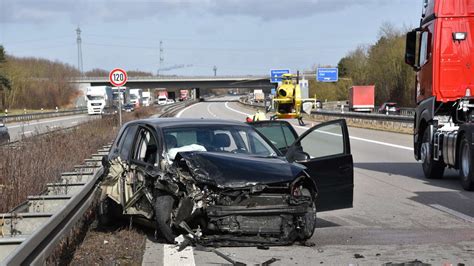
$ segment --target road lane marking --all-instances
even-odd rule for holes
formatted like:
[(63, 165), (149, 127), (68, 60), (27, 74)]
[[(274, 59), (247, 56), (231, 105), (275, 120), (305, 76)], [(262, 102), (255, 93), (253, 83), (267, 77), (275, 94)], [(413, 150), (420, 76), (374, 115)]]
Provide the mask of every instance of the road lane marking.
[(32, 131), (27, 131), (23, 132), (23, 134), (28, 134), (34, 132)]
[[(370, 143), (375, 144), (391, 147), (401, 149), (412, 151), (413, 151), (413, 148), (395, 144), (384, 142), (367, 139), (353, 136), (349, 136), (350, 139), (353, 140), (361, 141)], [(248, 116), (250, 116), (251, 115), (237, 110), (228, 106), (228, 102), (226, 102), (225, 105), (226, 108), (232, 111)], [(292, 125), (295, 127), (306, 130), (311, 129), (308, 127)]]
[(18, 124), (20, 125), (7, 126), (7, 128), (16, 128), (24, 126), (24, 127), (29, 126), (40, 124), (55, 122), (74, 119), (76, 118), (80, 118), (84, 116), (79, 116), (81, 117), (70, 117), (58, 119), (43, 121), (30, 123)]
[(246, 116), (251, 116), (251, 114), (248, 114), (237, 110), (228, 106), (228, 102), (226, 102), (225, 105), (226, 108), (234, 112), (242, 114)]
[(191, 105), (181, 110), (175, 117), (180, 118), (183, 113), (187, 110), (196, 105), (198, 104), (194, 104), (192, 105)]
[(207, 109), (208, 113), (212, 115), (213, 117), (217, 117), (217, 115), (216, 115), (210, 110), (210, 106), (214, 104), (213, 103), (209, 103), (211, 104), (208, 104)]
[(194, 254), (193, 253), (193, 249), (190, 245), (181, 251), (177, 251), (179, 247), (176, 245), (172, 245), (166, 244), (164, 245), (163, 254), (164, 252), (163, 261), (163, 265), (178, 266), (195, 266)]
[(430, 204), (429, 206), (449, 214), (466, 221), (472, 223), (474, 223), (474, 217), (472, 217), (468, 215), (462, 213), (451, 209), (437, 204)]

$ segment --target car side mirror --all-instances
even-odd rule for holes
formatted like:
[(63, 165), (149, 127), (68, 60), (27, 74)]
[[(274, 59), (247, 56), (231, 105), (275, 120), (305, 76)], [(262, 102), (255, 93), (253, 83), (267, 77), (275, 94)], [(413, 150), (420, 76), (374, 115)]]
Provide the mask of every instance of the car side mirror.
[(104, 155), (101, 160), (101, 163), (104, 168), (109, 168), (110, 164), (108, 159), (108, 155)]

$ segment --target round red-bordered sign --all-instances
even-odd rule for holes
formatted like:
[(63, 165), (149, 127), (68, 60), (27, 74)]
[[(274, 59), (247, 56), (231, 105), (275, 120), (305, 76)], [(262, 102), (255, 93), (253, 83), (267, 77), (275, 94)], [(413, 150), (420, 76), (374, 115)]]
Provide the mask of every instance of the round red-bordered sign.
[(109, 81), (112, 85), (116, 87), (120, 87), (126, 84), (128, 79), (126, 71), (120, 68), (116, 68), (109, 72)]

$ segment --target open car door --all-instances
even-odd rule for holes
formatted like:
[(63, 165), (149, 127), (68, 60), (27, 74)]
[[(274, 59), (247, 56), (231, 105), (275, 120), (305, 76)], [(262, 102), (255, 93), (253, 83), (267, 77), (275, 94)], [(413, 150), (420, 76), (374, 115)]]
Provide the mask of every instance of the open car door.
[[(281, 151), (282, 151), (290, 162), (296, 162), (305, 165), (308, 173), (315, 181), (318, 187), (317, 208), (318, 212), (347, 208), (351, 208), (353, 203), (353, 189), (354, 185), (353, 176), (353, 161), (350, 149), (350, 144), (347, 126), (345, 120), (335, 120), (316, 125), (305, 132), (297, 139), (297, 134), (291, 125), (285, 121), (265, 121), (250, 123), (253, 126), (276, 146)], [(295, 141), (290, 145), (286, 145), (290, 139)]]

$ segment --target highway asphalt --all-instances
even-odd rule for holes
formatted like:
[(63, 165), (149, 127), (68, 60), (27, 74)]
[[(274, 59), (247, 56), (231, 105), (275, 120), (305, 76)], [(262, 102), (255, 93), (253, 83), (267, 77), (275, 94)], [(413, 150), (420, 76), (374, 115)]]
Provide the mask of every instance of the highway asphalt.
[(83, 115), (78, 115), (58, 117), (22, 122), (15, 123), (11, 123), (5, 124), (9, 132), (11, 141), (19, 140), (23, 137), (30, 137), (37, 134), (41, 133), (45, 133), (49, 131), (54, 130), (61, 128), (65, 128), (74, 126), (78, 124), (83, 123), (92, 119), (98, 118), (100, 116), (90, 116), (86, 114), (81, 114)]
[[(402, 263), (417, 260), (430, 264), (461, 263), (468, 265), (474, 263), (474, 192), (467, 192), (462, 189), (454, 171), (447, 171), (446, 177), (440, 180), (424, 179), (420, 163), (414, 160), (411, 135), (392, 133), (350, 127), (351, 147), (354, 160), (355, 178), (354, 208), (322, 213), (318, 213), (318, 226), (311, 240), (315, 245), (310, 247), (295, 244), (291, 246), (271, 247), (267, 250), (252, 248), (219, 248), (218, 250), (236, 261), (251, 264), (260, 264), (273, 258), (277, 260), (271, 265), (362, 264)], [(152, 243), (148, 240), (144, 265), (148, 265), (154, 257), (159, 265), (199, 265), (224, 264), (228, 262), (214, 252), (204, 251), (189, 247), (182, 252), (177, 252), (173, 246)], [(204, 102), (193, 105), (178, 113), (178, 117), (199, 117), (229, 119), (244, 121), (246, 116), (255, 112), (234, 102), (226, 102), (224, 98), (222, 102)], [(300, 135), (316, 122), (307, 121), (307, 127), (301, 127), (292, 121)]]

